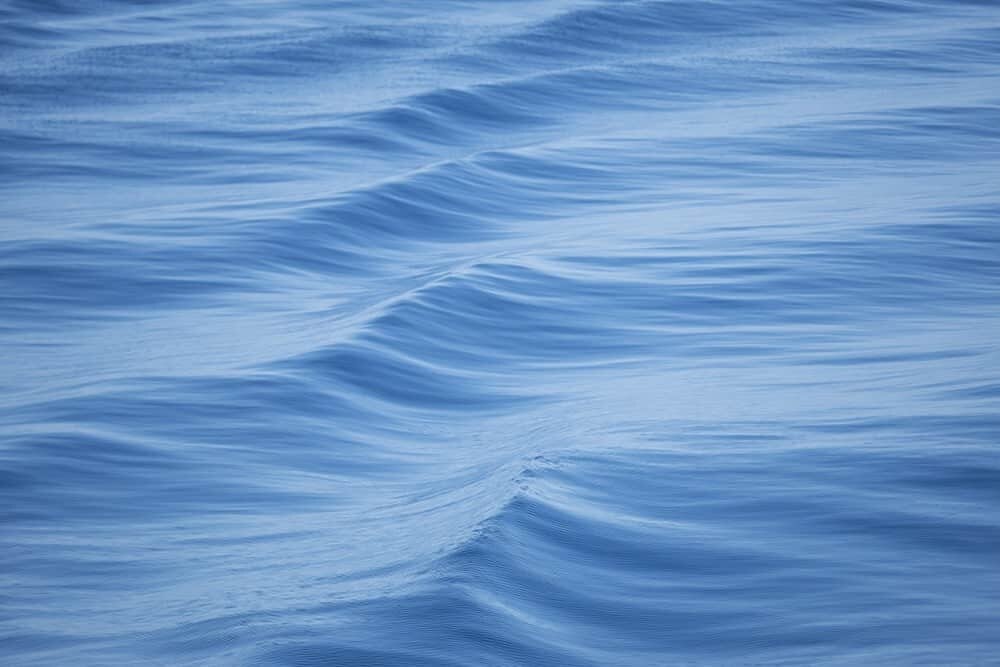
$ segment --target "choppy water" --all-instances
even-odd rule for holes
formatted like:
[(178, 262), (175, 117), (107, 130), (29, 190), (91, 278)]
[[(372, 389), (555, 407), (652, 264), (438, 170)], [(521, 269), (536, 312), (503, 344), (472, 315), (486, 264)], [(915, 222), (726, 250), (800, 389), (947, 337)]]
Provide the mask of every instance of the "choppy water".
[(986, 0), (471, 2), (8, 0), (0, 10), (0, 581), (0, 661), (10, 665), (427, 665), (1000, 664), (1000, 4)]

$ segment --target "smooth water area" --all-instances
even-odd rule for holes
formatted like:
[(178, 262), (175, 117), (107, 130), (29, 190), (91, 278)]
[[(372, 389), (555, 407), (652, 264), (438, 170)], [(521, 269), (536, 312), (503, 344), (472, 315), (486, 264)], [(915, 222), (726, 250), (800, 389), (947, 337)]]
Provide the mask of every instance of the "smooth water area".
[(1000, 3), (989, 0), (447, 0), (375, 2), (321, 0), (8, 0), (0, 6), (0, 655), (3, 665), (1000, 665)]

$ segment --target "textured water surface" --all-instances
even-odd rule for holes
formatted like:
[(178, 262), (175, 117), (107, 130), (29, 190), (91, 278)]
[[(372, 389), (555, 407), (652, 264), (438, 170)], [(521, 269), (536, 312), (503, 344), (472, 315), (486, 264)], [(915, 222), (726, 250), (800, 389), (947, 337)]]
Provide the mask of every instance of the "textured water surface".
[(0, 10), (0, 661), (7, 665), (365, 665), (1000, 664), (1000, 4), (987, 0), (352, 1), (8, 0)]

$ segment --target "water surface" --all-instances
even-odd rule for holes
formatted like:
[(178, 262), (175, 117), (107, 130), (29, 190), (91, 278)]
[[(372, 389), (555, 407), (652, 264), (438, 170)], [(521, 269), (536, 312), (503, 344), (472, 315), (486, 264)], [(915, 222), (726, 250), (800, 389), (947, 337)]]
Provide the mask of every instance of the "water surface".
[(343, 665), (996, 664), (1000, 642), (1000, 4), (977, 0), (733, 1), (435, 0), (431, 2), (14, 0), (0, 8), (0, 658), (10, 665)]

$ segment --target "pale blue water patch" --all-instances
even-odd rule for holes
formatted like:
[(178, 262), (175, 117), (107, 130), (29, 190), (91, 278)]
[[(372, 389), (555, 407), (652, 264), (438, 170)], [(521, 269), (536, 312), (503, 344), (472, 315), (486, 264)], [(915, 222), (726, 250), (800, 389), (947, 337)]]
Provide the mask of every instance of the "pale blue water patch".
[(991, 2), (919, 0), (869, 2), (517, 1), (215, 3), (163, 0), (155, 2), (12, 2), (0, 10), (0, 658), (6, 665), (345, 665), (992, 664), (997, 654), (1000, 524), (1000, 6)]

